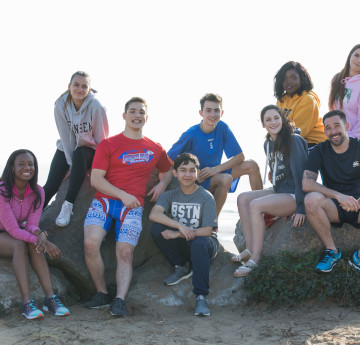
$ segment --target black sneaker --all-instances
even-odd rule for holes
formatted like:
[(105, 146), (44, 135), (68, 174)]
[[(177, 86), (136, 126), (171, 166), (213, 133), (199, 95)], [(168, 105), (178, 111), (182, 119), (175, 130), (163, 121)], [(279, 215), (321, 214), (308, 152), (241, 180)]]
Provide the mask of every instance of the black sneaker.
[(114, 316), (119, 316), (126, 317), (125, 301), (120, 298), (117, 297), (112, 301), (110, 309), (110, 314)]
[(97, 292), (94, 296), (91, 297), (88, 301), (84, 303), (84, 307), (89, 308), (98, 308), (109, 305), (111, 301), (111, 298), (109, 294), (105, 294), (101, 292)]
[(164, 284), (169, 286), (174, 285), (185, 279), (187, 279), (191, 277), (193, 273), (188, 264), (183, 265), (185, 266), (181, 266), (175, 265), (174, 272), (174, 273), (164, 280)]

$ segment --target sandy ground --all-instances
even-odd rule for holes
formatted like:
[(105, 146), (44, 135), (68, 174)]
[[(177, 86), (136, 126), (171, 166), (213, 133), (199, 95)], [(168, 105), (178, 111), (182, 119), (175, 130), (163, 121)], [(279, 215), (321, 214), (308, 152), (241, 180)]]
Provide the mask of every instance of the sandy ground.
[(321, 306), (311, 305), (293, 308), (285, 308), (270, 310), (264, 307), (252, 306), (229, 308), (211, 306), (211, 317), (195, 317), (193, 308), (177, 307), (160, 307), (156, 309), (128, 302), (128, 318), (115, 318), (110, 315), (107, 308), (96, 310), (87, 310), (78, 304), (71, 307), (72, 316), (61, 318), (46, 314), (42, 320), (28, 321), (16, 310), (0, 318), (0, 345), (17, 344), (69, 344), (73, 345), (84, 344), (100, 345), (137, 344), (235, 344), (265, 345), (278, 344), (288, 345), (303, 344), (329, 344), (333, 345), (354, 344), (360, 345), (360, 317), (358, 308), (345, 308), (334, 306)]

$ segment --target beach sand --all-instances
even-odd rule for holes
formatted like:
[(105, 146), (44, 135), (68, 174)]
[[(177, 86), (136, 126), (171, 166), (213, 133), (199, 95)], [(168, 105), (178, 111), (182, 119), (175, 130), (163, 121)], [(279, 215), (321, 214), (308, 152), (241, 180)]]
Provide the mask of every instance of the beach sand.
[(193, 308), (177, 307), (149, 307), (128, 301), (128, 318), (115, 318), (110, 315), (108, 309), (90, 310), (79, 304), (71, 306), (71, 316), (62, 318), (47, 314), (44, 319), (28, 321), (16, 309), (7, 315), (0, 318), (0, 345), (31, 344), (69, 344), (74, 345), (83, 344), (102, 345), (137, 344), (234, 344), (265, 345), (280, 344), (284, 345), (311, 344), (329, 344), (333, 345), (354, 344), (360, 344), (360, 323), (359, 310), (355, 308), (344, 308), (329, 304), (320, 306), (314, 304), (293, 308), (283, 308), (272, 310), (259, 306), (233, 307), (217, 307), (211, 306), (211, 317), (195, 317)]

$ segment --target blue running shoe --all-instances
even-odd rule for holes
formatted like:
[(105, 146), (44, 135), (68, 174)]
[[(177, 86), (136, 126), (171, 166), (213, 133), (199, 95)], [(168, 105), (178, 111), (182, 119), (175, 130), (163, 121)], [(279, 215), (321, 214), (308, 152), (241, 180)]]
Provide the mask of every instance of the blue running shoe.
[(38, 309), (33, 299), (32, 299), (27, 303), (25, 303), (21, 305), (21, 309), (22, 315), (23, 315), (28, 319), (35, 319), (39, 318), (44, 317), (44, 315), (42, 311)]
[(356, 250), (348, 261), (349, 265), (356, 269), (356, 270), (360, 271), (360, 259), (357, 254), (357, 252)]
[(321, 272), (326, 273), (332, 271), (333, 268), (340, 259), (341, 259), (342, 255), (341, 251), (338, 248), (338, 253), (336, 254), (333, 250), (327, 249), (326, 248), (325, 253), (323, 258), (320, 262), (316, 267), (315, 270), (317, 272)]
[(50, 298), (46, 298), (44, 299), (43, 308), (44, 311), (50, 311), (54, 312), (55, 316), (65, 316), (70, 315), (70, 311), (63, 305), (59, 297), (55, 295), (54, 295)]

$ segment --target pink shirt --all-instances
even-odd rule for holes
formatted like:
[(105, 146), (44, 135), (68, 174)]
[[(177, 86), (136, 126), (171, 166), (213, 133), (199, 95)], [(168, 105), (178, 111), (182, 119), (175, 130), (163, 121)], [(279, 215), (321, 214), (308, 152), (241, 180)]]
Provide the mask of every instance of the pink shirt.
[[(37, 236), (33, 235), (34, 231), (39, 230), (39, 223), (42, 211), (44, 200), (44, 191), (39, 185), (37, 186), (41, 197), (41, 202), (38, 208), (34, 212), (33, 207), (33, 203), (35, 200), (35, 194), (28, 183), (27, 184), (23, 200), (20, 200), (16, 186), (13, 187), (13, 197), (9, 201), (0, 194), (0, 230), (6, 230), (13, 238), (30, 243), (35, 244), (37, 240)], [(2, 185), (0, 189), (5, 190)]]

